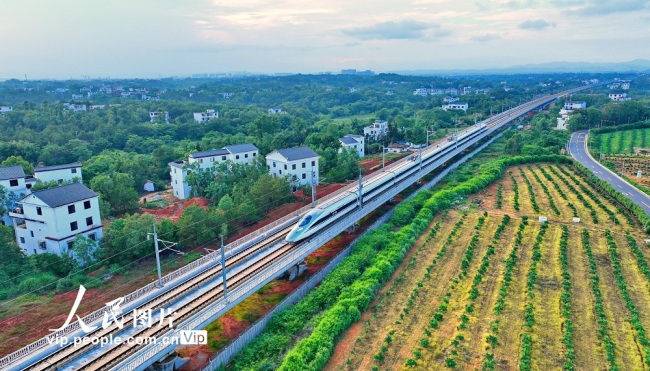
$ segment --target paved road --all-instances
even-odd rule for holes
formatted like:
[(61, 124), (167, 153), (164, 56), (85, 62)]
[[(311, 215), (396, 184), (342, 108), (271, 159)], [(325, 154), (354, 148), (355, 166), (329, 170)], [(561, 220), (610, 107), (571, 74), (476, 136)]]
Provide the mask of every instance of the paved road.
[(587, 131), (577, 131), (572, 134), (569, 146), (569, 151), (572, 157), (590, 170), (599, 178), (607, 182), (617, 190), (622, 193), (636, 204), (644, 209), (650, 216), (650, 197), (630, 184), (608, 169), (599, 163), (587, 152), (585, 139), (587, 135)]

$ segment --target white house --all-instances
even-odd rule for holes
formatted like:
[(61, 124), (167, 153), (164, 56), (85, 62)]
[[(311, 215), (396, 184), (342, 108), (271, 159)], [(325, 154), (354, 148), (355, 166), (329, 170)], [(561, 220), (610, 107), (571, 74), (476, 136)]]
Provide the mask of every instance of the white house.
[(155, 189), (155, 184), (154, 182), (150, 180), (146, 180), (143, 186), (143, 190), (147, 192), (153, 192)]
[[(26, 183), (26, 177), (23, 168), (19, 165), (12, 166), (0, 167), (0, 186), (2, 186), (6, 192), (6, 197), (9, 204), (7, 208), (13, 208), (15, 201), (30, 193), (29, 189)], [(8, 225), (12, 223), (12, 219), (6, 214), (0, 216), (1, 221), (5, 224)]]
[(389, 153), (400, 153), (408, 151), (409, 147), (410, 146), (406, 144), (394, 143), (390, 143), (386, 148), (386, 152)]
[(84, 98), (85, 97), (81, 94), (72, 94), (72, 99), (75, 100), (80, 100)]
[(566, 101), (564, 105), (564, 109), (570, 111), (571, 111), (575, 109), (586, 109), (586, 102), (584, 101)]
[(19, 206), (11, 211), (10, 215), (14, 220), (14, 224), (16, 239), (22, 251), (27, 255), (43, 253), (64, 254), (72, 248), (72, 242), (77, 234), (82, 234), (94, 240), (99, 240), (102, 235), (102, 225), (100, 216), (98, 195), (81, 183), (73, 183), (71, 184), (34, 192), (18, 201)]
[(282, 113), (282, 109), (278, 107), (272, 107), (274, 108), (270, 108), (268, 111), (269, 114), (278, 114)]
[(164, 120), (165, 123), (169, 123), (169, 115), (168, 111), (152, 111), (154, 112), (149, 112), (150, 118), (150, 122), (155, 122), (159, 120), (162, 121)]
[(303, 185), (319, 185), (319, 158), (318, 154), (308, 147), (298, 147), (275, 150), (266, 156), (266, 162), (269, 167), (269, 171), (271, 175), (283, 177), (289, 177), (292, 181), (292, 186), (295, 189)]
[(627, 98), (627, 93), (611, 93), (607, 96), (613, 101), (626, 101), (632, 99), (628, 97)]
[(364, 127), (364, 136), (377, 140), (388, 133), (388, 122), (383, 120), (376, 120), (372, 125)]
[(451, 103), (459, 101), (459, 98), (450, 96), (447, 96), (443, 98), (443, 102), (447, 103)]
[(455, 103), (450, 103), (442, 105), (442, 109), (446, 111), (449, 110), (460, 110), (467, 111), (468, 107), (468, 103), (464, 102), (453, 102)]
[(87, 106), (84, 104), (62, 103), (67, 109), (72, 111), (75, 112), (81, 111), (85, 111), (87, 110)]
[(365, 141), (365, 137), (361, 135), (348, 134), (341, 138), (339, 140), (341, 147), (338, 152), (341, 153), (344, 148), (351, 148), (355, 150), (358, 154), (359, 158), (363, 158), (365, 154), (364, 149)]
[(59, 184), (65, 181), (72, 181), (76, 178), (80, 183), (83, 179), (81, 170), (82, 164), (78, 163), (73, 163), (69, 164), (57, 165), (52, 166), (38, 167), (34, 167), (34, 177), (38, 180), (45, 182), (58, 181)]
[(213, 171), (215, 167), (221, 163), (228, 161), (236, 163), (252, 163), (253, 160), (258, 157), (259, 151), (257, 147), (250, 143), (243, 144), (225, 146), (221, 149), (192, 153), (188, 156), (188, 160), (169, 163), (170, 168), (171, 182), (174, 196), (180, 199), (185, 199), (189, 197), (191, 190), (191, 186), (187, 183), (188, 167), (197, 164), (199, 171)]
[(6, 113), (11, 112), (13, 111), (13, 107), (9, 106), (0, 106), (0, 115), (4, 115)]
[(417, 88), (413, 93), (413, 95), (426, 96), (427, 96), (430, 94), (430, 90), (432, 89), (422, 88)]
[(204, 112), (198, 112), (193, 113), (194, 117), (194, 121), (198, 122), (199, 123), (203, 123), (208, 121), (212, 119), (218, 119), (219, 117), (219, 112), (214, 110), (215, 109), (209, 109)]

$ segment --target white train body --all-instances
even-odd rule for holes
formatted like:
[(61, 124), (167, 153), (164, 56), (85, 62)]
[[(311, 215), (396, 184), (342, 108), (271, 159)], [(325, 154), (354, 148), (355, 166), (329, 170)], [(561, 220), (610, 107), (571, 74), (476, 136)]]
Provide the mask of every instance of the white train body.
[[(365, 204), (392, 187), (419, 171), (421, 167), (424, 167), (437, 160), (454, 149), (459, 145), (463, 144), (487, 130), (487, 126), (483, 124), (478, 124), (457, 133), (457, 140), (454, 135), (447, 137), (452, 139), (439, 141), (436, 147), (431, 146), (422, 153), (422, 159), (418, 154), (414, 154), (410, 161), (405, 161), (390, 169), (375, 175), (371, 175), (368, 179), (363, 181), (362, 192), (362, 203)], [(319, 205), (312, 210), (306, 213), (285, 238), (287, 242), (295, 243), (307, 238), (330, 226), (341, 219), (346, 215), (359, 207), (359, 196), (358, 191), (347, 191), (335, 198), (323, 204)]]

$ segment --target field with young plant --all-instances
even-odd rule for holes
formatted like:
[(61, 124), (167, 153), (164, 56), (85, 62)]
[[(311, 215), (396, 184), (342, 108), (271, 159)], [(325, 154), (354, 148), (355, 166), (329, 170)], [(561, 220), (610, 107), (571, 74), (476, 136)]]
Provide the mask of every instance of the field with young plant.
[[(650, 368), (650, 312), (645, 309), (650, 307), (650, 250), (645, 245), (643, 227), (631, 213), (599, 183), (569, 163), (521, 164), (506, 169), (502, 177), (485, 189), (452, 202), (434, 217), (387, 282), (356, 321), (338, 338), (325, 370), (385, 370), (416, 369), (533, 370), (641, 370)], [(305, 347), (297, 347), (285, 357), (283, 367), (297, 359), (308, 359)], [(545, 216), (548, 221), (540, 224), (538, 216)]]
[(602, 154), (634, 154), (634, 148), (650, 148), (650, 128), (641, 128), (636, 129), (609, 132), (599, 135), (602, 147)]

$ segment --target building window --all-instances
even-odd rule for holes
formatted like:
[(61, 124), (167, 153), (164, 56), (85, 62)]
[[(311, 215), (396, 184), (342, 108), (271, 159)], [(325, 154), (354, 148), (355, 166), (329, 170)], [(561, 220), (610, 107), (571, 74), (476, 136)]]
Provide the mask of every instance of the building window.
[(90, 209), (91, 207), (91, 202), (89, 201), (84, 201), (84, 209)]
[(92, 241), (96, 241), (96, 234), (94, 233), (92, 233), (88, 235), (88, 238), (92, 240)]
[(243, 155), (246, 157), (244, 158), (248, 158), (248, 154)]
[(75, 213), (76, 209), (75, 211), (75, 206), (73, 203), (72, 205), (68, 205), (68, 213), (70, 214)]
[(70, 223), (70, 227), (71, 231), (74, 231), (78, 229), (78, 225), (76, 221)]
[(252, 155), (254, 157), (258, 154), (254, 152)]
[(284, 170), (287, 170), (287, 164), (284, 164)]
[(273, 166), (275, 169), (276, 166), (276, 162), (273, 162)]
[(303, 173), (302, 175), (302, 179), (306, 179), (306, 173)]
[(86, 225), (89, 226), (93, 225), (93, 221), (92, 217), (87, 217), (86, 220)]
[(282, 175), (282, 170), (279, 170), (279, 174)]
[(74, 242), (75, 241), (71, 240), (67, 242), (68, 249), (71, 250), (74, 248)]
[(45, 250), (46, 250), (46, 245), (45, 241), (39, 241), (38, 244), (40, 249)]
[(74, 169), (71, 169), (71, 173), (76, 174), (77, 173), (77, 169), (76, 168), (72, 168)]
[(314, 166), (316, 166), (316, 162), (314, 161), (312, 161), (311, 164), (312, 168)]
[(222, 156), (222, 161), (226, 161), (226, 156)]
[(34, 237), (34, 232), (32, 231), (30, 231), (30, 236), (33, 237)]
[(25, 243), (25, 238), (24, 237), (20, 237), (20, 243), (23, 244)]
[(18, 180), (16, 179), (11, 179), (10, 181), (10, 185), (11, 187), (15, 187), (18, 186)]
[(236, 159), (240, 159), (240, 155), (236, 155)]
[(42, 215), (42, 208), (40, 207), (36, 207), (37, 216), (38, 215)]
[(303, 161), (302, 166), (303, 169), (306, 168), (306, 163), (304, 162)]
[(199, 163), (202, 164), (203, 163), (203, 159), (199, 159)]
[(292, 164), (292, 170), (296, 170), (296, 164)]

